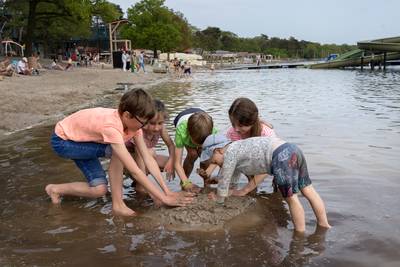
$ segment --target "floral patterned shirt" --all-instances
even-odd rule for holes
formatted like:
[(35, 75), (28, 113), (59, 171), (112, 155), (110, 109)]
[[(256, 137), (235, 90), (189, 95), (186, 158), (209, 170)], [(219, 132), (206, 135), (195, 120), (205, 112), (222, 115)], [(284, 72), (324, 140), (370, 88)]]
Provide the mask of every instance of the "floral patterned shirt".
[(229, 187), (231, 182), (235, 184), (238, 182), (241, 173), (248, 175), (254, 175), (266, 173), (271, 175), (271, 164), (273, 151), (279, 146), (286, 142), (276, 137), (253, 137), (233, 142), (229, 145), (224, 154), (224, 161), (221, 170), (220, 177), (218, 184), (218, 196), (228, 196)]

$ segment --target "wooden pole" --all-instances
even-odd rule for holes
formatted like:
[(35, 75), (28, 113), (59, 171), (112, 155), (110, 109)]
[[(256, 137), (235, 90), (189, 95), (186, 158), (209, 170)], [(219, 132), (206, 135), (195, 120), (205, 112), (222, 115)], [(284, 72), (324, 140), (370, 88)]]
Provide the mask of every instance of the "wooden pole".
[(361, 70), (363, 70), (364, 60), (364, 52), (362, 52), (361, 57)]
[(111, 64), (113, 67), (113, 44), (112, 29), (111, 23), (109, 23), (109, 31), (110, 47), (110, 52)]
[(383, 63), (383, 70), (386, 70), (386, 62), (387, 52), (384, 52)]

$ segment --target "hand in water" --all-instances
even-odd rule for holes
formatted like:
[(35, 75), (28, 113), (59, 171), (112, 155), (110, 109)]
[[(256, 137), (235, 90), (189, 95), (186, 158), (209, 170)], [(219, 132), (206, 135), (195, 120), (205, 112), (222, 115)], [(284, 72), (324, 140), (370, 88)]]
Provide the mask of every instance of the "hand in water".
[(174, 179), (175, 177), (175, 172), (173, 162), (172, 160), (167, 162), (164, 168), (164, 172), (166, 172), (166, 177), (168, 181), (170, 181)]
[(193, 192), (189, 192), (183, 191), (175, 192), (171, 191), (166, 195), (178, 198), (181, 197), (195, 197), (196, 195), (197, 194)]
[(165, 199), (164, 203), (169, 206), (186, 206), (192, 203), (192, 202), (194, 198), (193, 196), (186, 196), (183, 194), (179, 194), (175, 195), (167, 195)]

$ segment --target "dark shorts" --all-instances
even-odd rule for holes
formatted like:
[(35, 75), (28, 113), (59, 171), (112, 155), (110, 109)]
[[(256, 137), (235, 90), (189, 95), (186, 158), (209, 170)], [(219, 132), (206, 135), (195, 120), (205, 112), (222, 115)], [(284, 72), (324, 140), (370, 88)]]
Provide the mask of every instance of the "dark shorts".
[(285, 143), (277, 148), (273, 153), (271, 167), (272, 174), (274, 175), (273, 183), (275, 191), (279, 190), (284, 198), (290, 197), (294, 194), (297, 193), (305, 187), (311, 184), (311, 181), (308, 173), (306, 161), (304, 156), (302, 152), (295, 144)]
[(77, 142), (69, 140), (64, 140), (58, 136), (54, 132), (51, 137), (51, 144), (53, 149), (59, 156), (64, 158), (73, 160), (77, 166), (82, 172), (86, 178), (90, 186), (94, 187), (103, 184), (107, 185), (106, 173), (103, 169), (99, 159), (101, 157), (111, 157), (111, 146), (108, 144), (104, 144), (92, 142)]
[(180, 118), (188, 114), (199, 112), (205, 112), (202, 109), (198, 108), (191, 108), (187, 109), (179, 113), (175, 118), (173, 122), (175, 127), (177, 127), (177, 124)]

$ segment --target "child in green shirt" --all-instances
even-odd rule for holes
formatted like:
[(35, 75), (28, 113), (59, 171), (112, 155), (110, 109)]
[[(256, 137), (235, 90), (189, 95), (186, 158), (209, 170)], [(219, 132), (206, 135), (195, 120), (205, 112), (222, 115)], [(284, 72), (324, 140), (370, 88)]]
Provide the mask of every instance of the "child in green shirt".
[[(194, 164), (201, 152), (201, 146), (207, 136), (213, 133), (216, 133), (216, 129), (213, 128), (213, 121), (210, 115), (209, 115), (204, 111), (198, 108), (189, 108), (178, 114), (174, 121), (174, 126), (176, 127), (175, 142), (175, 155), (174, 162), (175, 170), (181, 180), (181, 185), (183, 190), (199, 192), (199, 188), (188, 179), (193, 169)], [(182, 166), (182, 156), (184, 147), (186, 149), (187, 155)]]

